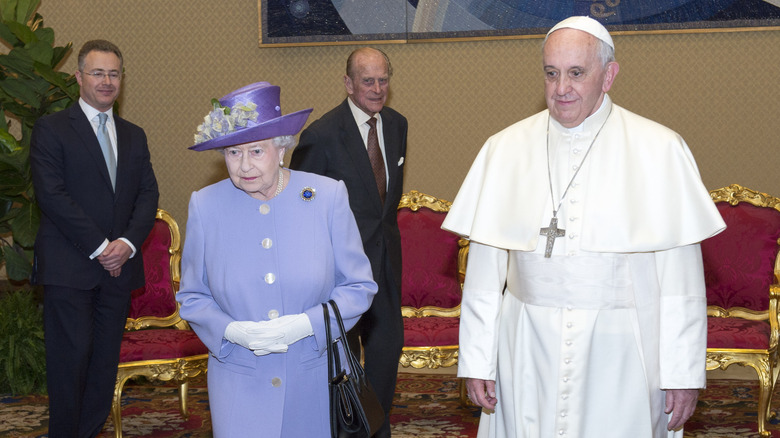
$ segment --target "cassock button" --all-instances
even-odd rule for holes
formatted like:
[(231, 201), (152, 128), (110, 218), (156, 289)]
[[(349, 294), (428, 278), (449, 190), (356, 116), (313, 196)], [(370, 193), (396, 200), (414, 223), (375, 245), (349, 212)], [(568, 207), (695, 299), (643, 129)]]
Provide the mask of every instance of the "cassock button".
[(565, 435), (565, 430), (561, 429), (562, 430), (559, 430), (558, 434), (562, 436)]
[(569, 398), (568, 394), (563, 394), (561, 398), (564, 400), (567, 400)]
[(272, 387), (280, 387), (282, 382), (280, 378), (276, 377), (271, 380)]
[(259, 208), (259, 212), (264, 215), (267, 215), (270, 211), (270, 206), (267, 204), (262, 204)]
[(578, 235), (576, 234), (571, 234), (570, 233), (569, 238), (572, 240), (578, 237)]
[(566, 411), (562, 411), (560, 414), (561, 417), (564, 418), (567, 416), (567, 415)]
[(273, 284), (275, 281), (275, 275), (272, 273), (267, 273), (264, 278), (266, 283), (269, 284)]
[(269, 238), (264, 238), (262, 242), (262, 247), (266, 249), (270, 249), (272, 246), (272, 240)]
[(564, 360), (564, 363), (568, 365), (569, 364), (571, 363), (571, 359), (568, 359), (568, 358)]
[(269, 311), (268, 314), (269, 319), (274, 319), (278, 318), (279, 314), (279, 313), (277, 310), (273, 309)]
[(565, 377), (562, 379), (564, 383), (568, 383), (569, 379), (568, 377)]
[(570, 322), (566, 324), (567, 329), (568, 328), (571, 328), (573, 325), (574, 324)]
[(573, 149), (573, 151), (572, 151), (575, 155), (580, 153), (580, 149), (576, 148), (578, 149)]
[(564, 343), (568, 346), (570, 346), (574, 343), (570, 340), (568, 340)]
[(570, 200), (571, 205), (572, 204), (575, 204), (579, 202), (578, 200), (573, 198), (573, 199)]

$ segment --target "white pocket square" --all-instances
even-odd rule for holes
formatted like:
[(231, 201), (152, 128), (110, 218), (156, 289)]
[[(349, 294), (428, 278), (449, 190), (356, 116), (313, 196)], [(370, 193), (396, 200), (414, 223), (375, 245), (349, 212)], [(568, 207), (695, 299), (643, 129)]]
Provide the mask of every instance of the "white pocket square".
[(398, 166), (401, 166), (404, 162), (404, 157), (403, 158), (402, 156), (398, 162)]

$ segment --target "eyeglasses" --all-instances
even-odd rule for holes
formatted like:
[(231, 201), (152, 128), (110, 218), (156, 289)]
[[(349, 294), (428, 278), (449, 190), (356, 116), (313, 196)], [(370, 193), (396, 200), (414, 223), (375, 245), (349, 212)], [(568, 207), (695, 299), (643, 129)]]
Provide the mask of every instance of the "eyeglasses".
[(120, 73), (111, 71), (107, 73), (103, 71), (85, 72), (81, 73), (92, 77), (99, 81), (103, 81), (107, 77), (112, 81), (119, 81), (122, 76)]

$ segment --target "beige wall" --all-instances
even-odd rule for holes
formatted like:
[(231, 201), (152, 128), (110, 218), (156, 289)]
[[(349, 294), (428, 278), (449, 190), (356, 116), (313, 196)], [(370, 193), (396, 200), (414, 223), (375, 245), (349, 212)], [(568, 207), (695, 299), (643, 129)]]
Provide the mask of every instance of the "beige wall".
[[(73, 41), (74, 51), (62, 68), (75, 70), (77, 49), (88, 39), (105, 38), (117, 43), (125, 54), (126, 75), (120, 110), (121, 115), (146, 129), (161, 193), (160, 204), (185, 226), (189, 193), (225, 176), (224, 166), (216, 152), (189, 152), (195, 128), (210, 109), (210, 99), (252, 82), (264, 80), (281, 86), (283, 113), (314, 106), (313, 121), (346, 97), (341, 79), (347, 54), (357, 46), (258, 48), (257, 3), (253, 1), (67, 0), (43, 0), (39, 11), (56, 34), (58, 45)], [(615, 36), (621, 70), (611, 95), (616, 103), (675, 129), (686, 139), (697, 158), (706, 187), (713, 189), (736, 182), (780, 197), (777, 156), (780, 96), (777, 74), (780, 55), (780, 31), (636, 35)], [(496, 41), (398, 44), (383, 45), (395, 67), (390, 105), (409, 117), (409, 139), (405, 186), (452, 200), (477, 151), (489, 135), (544, 108), (539, 38)]]

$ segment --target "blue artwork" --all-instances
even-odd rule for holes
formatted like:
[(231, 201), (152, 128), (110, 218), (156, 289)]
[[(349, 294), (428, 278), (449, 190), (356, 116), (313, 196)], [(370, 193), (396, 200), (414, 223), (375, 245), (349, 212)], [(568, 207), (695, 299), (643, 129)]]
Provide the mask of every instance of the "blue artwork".
[(543, 34), (558, 21), (573, 15), (588, 15), (600, 21), (611, 31), (633, 31), (687, 29), (714, 29), (728, 27), (757, 27), (780, 26), (780, 0), (498, 0), (260, 0), (261, 42), (265, 44), (294, 44), (388, 40), (408, 41), (441, 38), (460, 38)]

